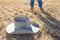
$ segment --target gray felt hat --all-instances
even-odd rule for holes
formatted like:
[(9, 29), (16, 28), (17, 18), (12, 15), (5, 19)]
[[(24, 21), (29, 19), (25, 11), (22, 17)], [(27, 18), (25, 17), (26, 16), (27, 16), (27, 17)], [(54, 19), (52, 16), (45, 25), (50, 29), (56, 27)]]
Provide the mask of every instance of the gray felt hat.
[(39, 30), (39, 25), (33, 22), (30, 22), (29, 17), (25, 15), (18, 15), (14, 17), (14, 22), (8, 25), (6, 28), (7, 33), (12, 34), (26, 34), (33, 33), (37, 33)]

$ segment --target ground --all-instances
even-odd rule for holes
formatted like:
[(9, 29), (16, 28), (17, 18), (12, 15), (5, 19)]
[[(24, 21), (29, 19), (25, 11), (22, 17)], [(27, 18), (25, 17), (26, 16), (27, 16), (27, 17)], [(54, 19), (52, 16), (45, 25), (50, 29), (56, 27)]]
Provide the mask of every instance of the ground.
[[(35, 0), (35, 7), (34, 7), (34, 10), (35, 12), (30, 12), (30, 5), (29, 5), (30, 0), (0, 0), (0, 40), (60, 40), (60, 18), (59, 17), (60, 17), (60, 0), (42, 0), (43, 4), (42, 8), (44, 9), (42, 10), (38, 7), (37, 0)], [(11, 23), (14, 21), (13, 19), (15, 15), (20, 15), (20, 14), (24, 14), (30, 17), (30, 21), (33, 21), (36, 22), (37, 24), (39, 24), (39, 27), (40, 27), (40, 31), (37, 33), (36, 34), (23, 34), (23, 35), (22, 34), (18, 34), (18, 35), (12, 35), (7, 33), (8, 33), (5, 31), (5, 29), (7, 25)], [(36, 12), (36, 13), (35, 12)]]

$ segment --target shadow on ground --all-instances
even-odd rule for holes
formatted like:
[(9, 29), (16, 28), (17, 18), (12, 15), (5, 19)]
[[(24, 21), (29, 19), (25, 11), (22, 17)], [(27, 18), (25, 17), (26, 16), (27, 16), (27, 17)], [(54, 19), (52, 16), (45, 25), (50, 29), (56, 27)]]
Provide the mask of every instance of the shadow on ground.
[(8, 39), (6, 40), (14, 40), (12, 39), (17, 40), (34, 40), (33, 37), (33, 35), (29, 35), (31, 34), (27, 35), (26, 34), (24, 35), (16, 34), (18, 35), (14, 34), (7, 34), (6, 38)]
[(8, 34), (7, 32), (6, 36), (6, 40), (14, 40), (12, 39), (17, 40), (39, 40), (41, 33), (42, 32), (39, 32), (35, 34)]
[[(46, 26), (49, 31), (47, 33), (51, 34), (51, 36), (55, 37), (53, 38), (58, 38), (55, 40), (59, 39), (57, 40), (60, 40), (60, 35), (59, 37), (60, 33), (60, 21), (59, 21), (50, 15), (50, 13), (45, 12), (43, 8), (41, 8), (42, 15), (43, 13), (46, 17), (47, 18), (44, 17), (40, 14), (36, 13), (37, 16), (38, 14), (38, 17), (41, 21), (45, 23)], [(52, 32), (53, 33), (50, 32), (51, 30)], [(55, 31), (52, 31), (53, 30)]]
[[(40, 39), (41, 35), (40, 37), (41, 33), (40, 31), (34, 34), (8, 34), (7, 32), (6, 36), (7, 40), (14, 40), (12, 39), (17, 40), (36, 40)], [(31, 22), (32, 25), (37, 27), (38, 28), (39, 28), (39, 24), (38, 26), (35, 22)]]

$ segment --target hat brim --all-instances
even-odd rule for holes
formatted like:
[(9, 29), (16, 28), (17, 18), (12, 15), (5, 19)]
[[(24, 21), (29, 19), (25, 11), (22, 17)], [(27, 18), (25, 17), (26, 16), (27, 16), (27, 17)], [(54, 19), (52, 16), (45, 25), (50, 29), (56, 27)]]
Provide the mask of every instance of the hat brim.
[(33, 33), (37, 33), (39, 30), (39, 25), (33, 22), (31, 22), (30, 28), (25, 28), (27, 29), (22, 28), (24, 29), (18, 29), (18, 31), (15, 27), (14, 22), (10, 24), (6, 27), (6, 32), (10, 34), (26, 34)]

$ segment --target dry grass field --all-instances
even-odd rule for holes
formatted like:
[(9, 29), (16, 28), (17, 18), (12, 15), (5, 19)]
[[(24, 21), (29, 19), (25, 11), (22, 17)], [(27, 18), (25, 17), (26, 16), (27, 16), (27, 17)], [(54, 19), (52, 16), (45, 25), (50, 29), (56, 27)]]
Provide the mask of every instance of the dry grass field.
[[(35, 0), (35, 4), (34, 11), (36, 11), (36, 13), (37, 14), (27, 11), (31, 9), (30, 8), (29, 1), (31, 0), (0, 0), (0, 40), (60, 40), (60, 0), (42, 0), (43, 4), (43, 6), (42, 6), (44, 10), (44, 12), (39, 9), (37, 2), (37, 0)], [(13, 20), (13, 19), (15, 15), (19, 15), (20, 14), (24, 14), (30, 17), (30, 21), (33, 21), (37, 23), (37, 25), (38, 23), (40, 27), (40, 31), (38, 33), (34, 34), (26, 34), (20, 35), (22, 34), (14, 35), (8, 34), (5, 30), (6, 26), (14, 21)]]

